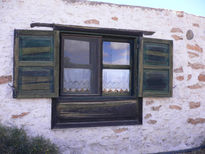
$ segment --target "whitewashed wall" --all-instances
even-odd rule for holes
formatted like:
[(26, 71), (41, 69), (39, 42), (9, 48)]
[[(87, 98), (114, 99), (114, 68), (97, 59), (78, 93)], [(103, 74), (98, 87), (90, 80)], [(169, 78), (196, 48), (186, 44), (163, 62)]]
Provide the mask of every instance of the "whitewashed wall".
[[(197, 146), (205, 139), (205, 55), (205, 18), (192, 15), (182, 12), (167, 10), (106, 4), (101, 3), (87, 2), (75, 3), (63, 0), (1, 0), (0, 3), (0, 97), (0, 122), (6, 125), (14, 125), (19, 127), (23, 126), (30, 135), (42, 135), (58, 145), (63, 153), (68, 154), (87, 154), (128, 153), (132, 154), (141, 153), (149, 153), (189, 148)], [(12, 85), (13, 53), (13, 39), (14, 29), (30, 29), (31, 22), (57, 23), (61, 24), (115, 28), (153, 31), (157, 32), (152, 37), (157, 38), (174, 40), (174, 79), (173, 98), (146, 98), (143, 102), (143, 125), (127, 126), (84, 128), (60, 129), (51, 130), (51, 99), (12, 99), (12, 88), (8, 85)], [(191, 40), (187, 40), (186, 33), (189, 29), (193, 31), (195, 37)], [(38, 29), (46, 29), (44, 28), (35, 28)]]

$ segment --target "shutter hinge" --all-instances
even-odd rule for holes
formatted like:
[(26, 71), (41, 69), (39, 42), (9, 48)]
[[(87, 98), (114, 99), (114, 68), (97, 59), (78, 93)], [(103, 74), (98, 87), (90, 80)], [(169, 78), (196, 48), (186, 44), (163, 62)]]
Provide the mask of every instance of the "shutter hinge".
[(9, 83), (8, 84), (8, 85), (11, 89), (12, 87), (13, 93), (13, 98), (16, 98), (17, 94), (16, 96), (16, 90), (14, 86)]
[(19, 33), (18, 34), (18, 29), (17, 31), (15, 28), (14, 33), (15, 38), (17, 38)]
[(140, 47), (140, 38), (137, 38), (137, 45), (136, 46), (138, 50)]

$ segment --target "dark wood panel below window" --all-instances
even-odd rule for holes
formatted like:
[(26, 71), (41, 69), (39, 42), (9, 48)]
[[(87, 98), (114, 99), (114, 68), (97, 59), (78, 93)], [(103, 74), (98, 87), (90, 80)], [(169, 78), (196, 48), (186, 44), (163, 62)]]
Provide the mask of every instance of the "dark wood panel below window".
[(142, 105), (141, 104), (141, 100), (137, 101), (137, 100), (112, 101), (100, 102), (61, 102), (56, 99), (53, 99), (53, 114), (52, 121), (53, 119), (52, 126), (53, 128), (68, 127), (81, 127), (94, 126), (119, 125), (128, 124), (126, 125), (133, 124), (140, 124), (142, 120), (141, 119), (141, 109)]

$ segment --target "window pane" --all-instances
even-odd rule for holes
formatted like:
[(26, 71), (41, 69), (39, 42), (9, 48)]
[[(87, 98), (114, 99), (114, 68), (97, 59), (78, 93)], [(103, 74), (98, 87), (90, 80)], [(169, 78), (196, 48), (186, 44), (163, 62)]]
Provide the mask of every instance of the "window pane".
[(89, 64), (89, 59), (90, 43), (87, 41), (77, 40), (65, 39), (64, 42), (64, 66), (66, 67), (70, 64)]
[(129, 86), (130, 72), (129, 70), (117, 69), (103, 69), (103, 94), (108, 95), (125, 95), (129, 94)]
[(90, 86), (91, 70), (89, 69), (76, 69), (68, 68), (64, 68), (64, 87), (63, 91), (65, 92), (76, 93), (89, 93), (90, 91)]
[(107, 64), (124, 65), (129, 65), (130, 63), (130, 44), (128, 43), (122, 42), (124, 43), (120, 42), (108, 42), (104, 41), (103, 44), (103, 64)]

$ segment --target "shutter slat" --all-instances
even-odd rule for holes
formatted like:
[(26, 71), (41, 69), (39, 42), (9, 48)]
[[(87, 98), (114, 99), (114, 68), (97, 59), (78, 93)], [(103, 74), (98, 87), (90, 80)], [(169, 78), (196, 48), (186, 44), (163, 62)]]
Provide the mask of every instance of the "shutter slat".
[(50, 77), (49, 77), (45, 76), (47, 77), (41, 76), (39, 76), (31, 78), (24, 76), (22, 78), (22, 83), (35, 82), (45, 82), (50, 81)]
[(49, 47), (26, 47), (28, 48), (23, 48), (22, 50), (22, 54), (25, 55), (33, 54), (31, 55), (36, 54), (48, 52), (52, 49)]
[(14, 60), (14, 91), (13, 96), (17, 98), (43, 98), (58, 97), (58, 87), (59, 81), (58, 72), (59, 66), (57, 58), (59, 58), (58, 53), (59, 55), (59, 48), (55, 46), (58, 45), (59, 41), (59, 37), (58, 33), (51, 31), (19, 30), (15, 30), (15, 37)]
[(22, 90), (37, 90), (35, 91), (40, 90), (49, 90), (50, 89), (49, 85), (50, 87), (50, 83), (31, 83), (29, 84), (22, 84)]

